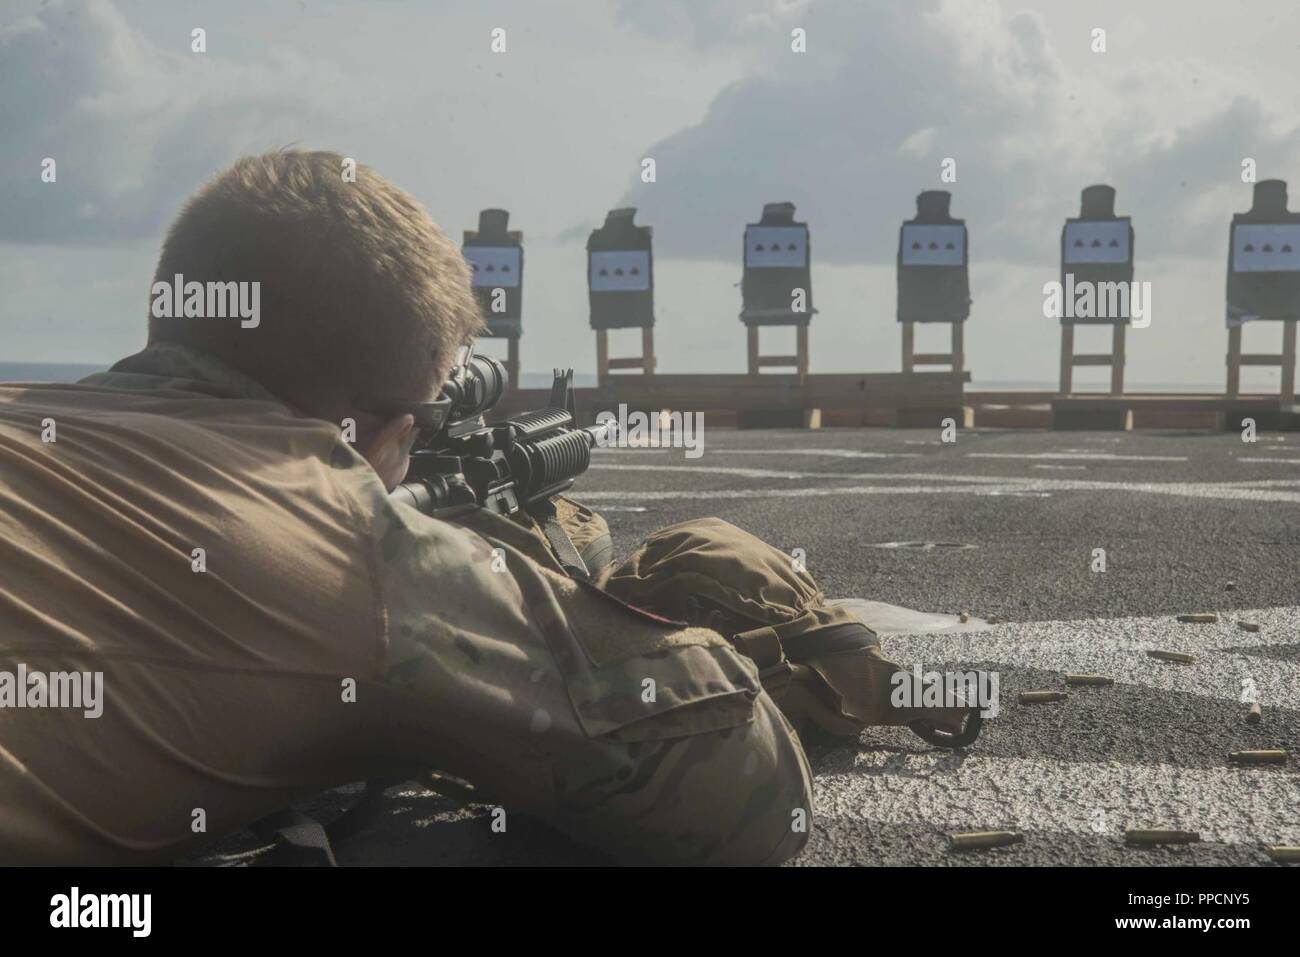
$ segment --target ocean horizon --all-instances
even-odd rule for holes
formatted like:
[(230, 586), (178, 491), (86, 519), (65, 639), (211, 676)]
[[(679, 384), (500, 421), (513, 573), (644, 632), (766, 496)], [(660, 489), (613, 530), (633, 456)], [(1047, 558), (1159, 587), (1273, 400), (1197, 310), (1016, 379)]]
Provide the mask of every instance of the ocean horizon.
[(96, 364), (92, 363), (43, 363), (21, 362), (0, 362), (0, 382), (74, 382), (89, 375), (106, 370), (111, 363)]
[[(70, 363), (0, 362), (0, 382), (75, 382), (89, 375), (106, 370), (112, 363)], [(977, 379), (966, 385), (966, 392), (991, 391), (1055, 391), (1058, 384), (1055, 380), (1011, 380)], [(1224, 383), (1189, 383), (1143, 382), (1126, 382), (1126, 392), (1222, 393)], [(521, 376), (521, 388), (547, 388), (551, 382), (551, 373), (525, 372)], [(596, 376), (589, 373), (575, 373), (574, 379), (576, 387), (585, 388), (596, 386)], [(1094, 389), (1084, 391), (1101, 391), (1102, 387)]]

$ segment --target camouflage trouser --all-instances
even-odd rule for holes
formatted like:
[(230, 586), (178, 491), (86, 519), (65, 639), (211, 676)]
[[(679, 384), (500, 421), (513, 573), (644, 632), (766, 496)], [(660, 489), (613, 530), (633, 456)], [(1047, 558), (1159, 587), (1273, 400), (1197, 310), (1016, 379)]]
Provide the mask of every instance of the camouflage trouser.
[[(608, 527), (598, 514), (562, 498), (556, 502), (557, 519), (588, 566), (591, 583), (553, 576), (557, 567), (544, 532), (526, 519), (513, 523), (481, 511), (461, 520), (501, 550), (530, 618), (554, 655), (554, 666), (537, 670), (527, 684), (511, 686), (503, 674), (494, 678), (519, 708), (531, 708), (555, 746), (543, 753), (526, 751), (506, 761), (501, 756), (523, 738), (508, 735), (493, 743), (494, 728), (481, 724), (471, 729), (483, 760), (467, 756), (464, 774), (488, 799), (537, 815), (577, 838), (628, 860), (682, 863), (776, 863), (791, 857), (805, 843), (812, 814), (811, 774), (796, 728), (809, 726), (852, 735), (868, 725), (907, 723), (918, 715), (889, 705), (889, 678), (900, 669), (880, 655), (875, 633), (844, 609), (828, 605), (810, 575), (790, 556), (719, 519), (694, 520), (660, 530), (643, 541), (624, 562), (612, 564)], [(531, 564), (551, 569), (544, 589)], [(431, 684), (420, 697), (430, 701), (444, 685)]]
[[(795, 855), (807, 840), (813, 812), (811, 771), (795, 730), (762, 686), (754, 664), (714, 631), (667, 620), (632, 607), (591, 583), (560, 577), (545, 534), (524, 516), (515, 522), (477, 511), (456, 520), (486, 538), (502, 557), (502, 588), (519, 589), (519, 602), (503, 590), (499, 599), (511, 616), (523, 612), (541, 641), (519, 634), (511, 653), (530, 654), (539, 643), (536, 666), (522, 683), (503, 668), (491, 676), (493, 687), (484, 688), (519, 715), (523, 733), (508, 726), (460, 722), (458, 734), (473, 745), (445, 769), (472, 782), (484, 800), (538, 817), (581, 841), (628, 862), (743, 865), (780, 863)], [(609, 533), (602, 517), (561, 498), (555, 502), (558, 520), (593, 572), (608, 565)], [(411, 672), (410, 687), (422, 702), (446, 699), (446, 676), (427, 669)], [(435, 645), (399, 637), (393, 658), (423, 658)], [(430, 731), (446, 740), (441, 719), (429, 721)]]
[[(703, 517), (660, 529), (640, 544), (628, 559), (617, 566), (606, 560), (591, 570), (597, 583), (609, 593), (634, 606), (719, 632), (758, 666), (764, 686), (796, 728), (804, 732), (814, 727), (838, 735), (852, 735), (872, 725), (900, 725), (926, 718), (942, 727), (958, 725), (964, 709), (902, 708), (891, 703), (892, 678), (903, 669), (884, 658), (876, 634), (845, 608), (830, 606), (801, 560), (720, 519)], [(574, 503), (566, 502), (560, 517), (579, 551), (611, 556), (612, 545), (604, 518)]]

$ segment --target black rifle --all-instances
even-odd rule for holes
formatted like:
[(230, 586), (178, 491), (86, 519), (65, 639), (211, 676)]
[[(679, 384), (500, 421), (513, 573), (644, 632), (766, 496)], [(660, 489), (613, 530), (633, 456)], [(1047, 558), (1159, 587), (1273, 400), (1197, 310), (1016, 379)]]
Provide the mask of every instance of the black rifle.
[(607, 440), (615, 426), (614, 422), (586, 428), (576, 428), (571, 369), (556, 370), (547, 407), (488, 425), (484, 418), (506, 392), (506, 372), (500, 362), (487, 356), (471, 355), (455, 368), (442, 393), (451, 402), (446, 422), (430, 440), (412, 452), (406, 480), (393, 491), (392, 497), (435, 517), (447, 519), (477, 509), (488, 509), (508, 518), (523, 510), (539, 522), (565, 570), (586, 576), (586, 566), (556, 520), (551, 497), (568, 489), (590, 464), (592, 446)]

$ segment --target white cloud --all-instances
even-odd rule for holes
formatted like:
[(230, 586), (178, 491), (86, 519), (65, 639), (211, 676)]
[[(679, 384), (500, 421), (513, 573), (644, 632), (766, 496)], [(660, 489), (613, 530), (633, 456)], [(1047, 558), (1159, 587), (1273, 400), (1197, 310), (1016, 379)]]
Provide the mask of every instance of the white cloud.
[(800, 25), (800, 20), (814, 0), (662, 0), (649, 4), (641, 0), (614, 0), (618, 18), (651, 36), (671, 42), (679, 42), (684, 39), (702, 48), (763, 43), (774, 31)]
[[(902, 4), (881, 0), (814, 0), (796, 19), (808, 29), (808, 53), (797, 55), (773, 25), (760, 44), (749, 30), (736, 41), (763, 51), (748, 58), (748, 74), (718, 95), (704, 120), (647, 148), (659, 163), (659, 183), (633, 186), (622, 201), (640, 207), (643, 221), (663, 225), (660, 254), (731, 259), (738, 231), (768, 200), (793, 199), (813, 229), (818, 260), (888, 262), (894, 256), (897, 222), (912, 214), (914, 195), (926, 188), (951, 188), (954, 214), (970, 222), (974, 258), (1024, 260), (1052, 247), (1064, 216), (1077, 214), (1079, 190), (1101, 180), (1119, 189), (1117, 212), (1133, 214), (1143, 254), (1219, 254), (1231, 213), (1249, 205), (1249, 190), (1238, 179), (1242, 155), (1259, 158), (1261, 177), (1287, 175), (1300, 161), (1300, 134), (1265, 109), (1263, 93), (1239, 71), (1187, 59), (1132, 60), (1112, 51), (1067, 70), (1040, 13), (1009, 11), (995, 0)], [(690, 4), (698, 32), (731, 16), (731, 1)], [(946, 156), (957, 159), (958, 181), (949, 187), (939, 182), (940, 163)]]
[[(29, 15), (0, 25), (0, 61), (7, 76), (23, 81), (0, 83), (0, 165), (8, 172), (0, 192), (5, 212), (0, 218), (0, 240), (28, 243), (92, 244), (151, 236), (160, 231), (195, 185), (240, 154), (282, 146), (319, 113), (312, 106), (329, 82), (329, 66), (305, 61), (288, 49), (273, 63), (239, 64), (216, 52), (190, 53), (186, 34), (173, 50), (161, 49), (130, 27), (122, 13), (106, 0), (52, 1)], [(57, 162), (57, 182), (41, 182), (41, 162), (46, 156)]]
[[(197, 184), (236, 156), (295, 143), (357, 155), (421, 198), (451, 235), (471, 226), (483, 206), (505, 205), (528, 247), (524, 367), (593, 366), (581, 242), (607, 209), (630, 200), (656, 232), (658, 351), (665, 371), (743, 370), (743, 326), (737, 321), (740, 229), (770, 200), (792, 199), (812, 226), (817, 316), (811, 341), (816, 372), (898, 368), (893, 259), (898, 227), (921, 189), (937, 187), (941, 159), (958, 159), (953, 212), (971, 223), (974, 313), (965, 344), (977, 379), (1055, 379), (1059, 330), (1041, 315), (1041, 283), (1056, 274), (1059, 230), (1084, 185), (1103, 180), (1119, 188), (1118, 211), (1135, 216), (1139, 277), (1155, 282), (1156, 323), (1129, 341), (1129, 381), (1221, 382), (1223, 268), (1228, 218), (1250, 202), (1238, 175), (1242, 155), (1258, 159), (1260, 175), (1290, 178), (1300, 208), (1294, 62), (1299, 10), (1291, 0), (1260, 0), (1247, 15), (1228, 4), (1187, 13), (1186, 0), (1108, 0), (1028, 6), (1025, 0), (902, 0), (611, 0), (565, 6), (515, 0), (264, 3), (230, 0), (221, 3), (0, 1), (0, 322), (6, 359), (111, 359), (139, 346), (159, 234)], [(1248, 351), (1276, 351), (1277, 328), (1247, 329)], [(510, 29), (510, 54), (490, 55), (487, 30), (502, 23)], [(39, 163), (48, 154), (59, 158), (59, 185), (40, 184)], [(641, 157), (657, 158), (658, 183), (636, 186)], [(208, 27), (209, 54), (189, 53), (189, 28)], [(1109, 53), (1088, 52), (1089, 29), (1108, 26)], [(793, 26), (808, 29), (808, 54), (789, 51)], [(788, 329), (766, 332), (777, 352)], [(939, 351), (946, 329), (926, 330)]]

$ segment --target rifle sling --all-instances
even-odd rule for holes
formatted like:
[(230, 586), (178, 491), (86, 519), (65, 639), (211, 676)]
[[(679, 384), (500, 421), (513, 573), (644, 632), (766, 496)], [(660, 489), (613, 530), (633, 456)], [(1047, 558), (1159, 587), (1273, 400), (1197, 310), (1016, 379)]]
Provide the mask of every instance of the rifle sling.
[(558, 520), (555, 505), (550, 499), (542, 499), (529, 507), (529, 512), (539, 523), (546, 539), (564, 571), (572, 577), (584, 580), (590, 580), (590, 573), (583, 559)]

